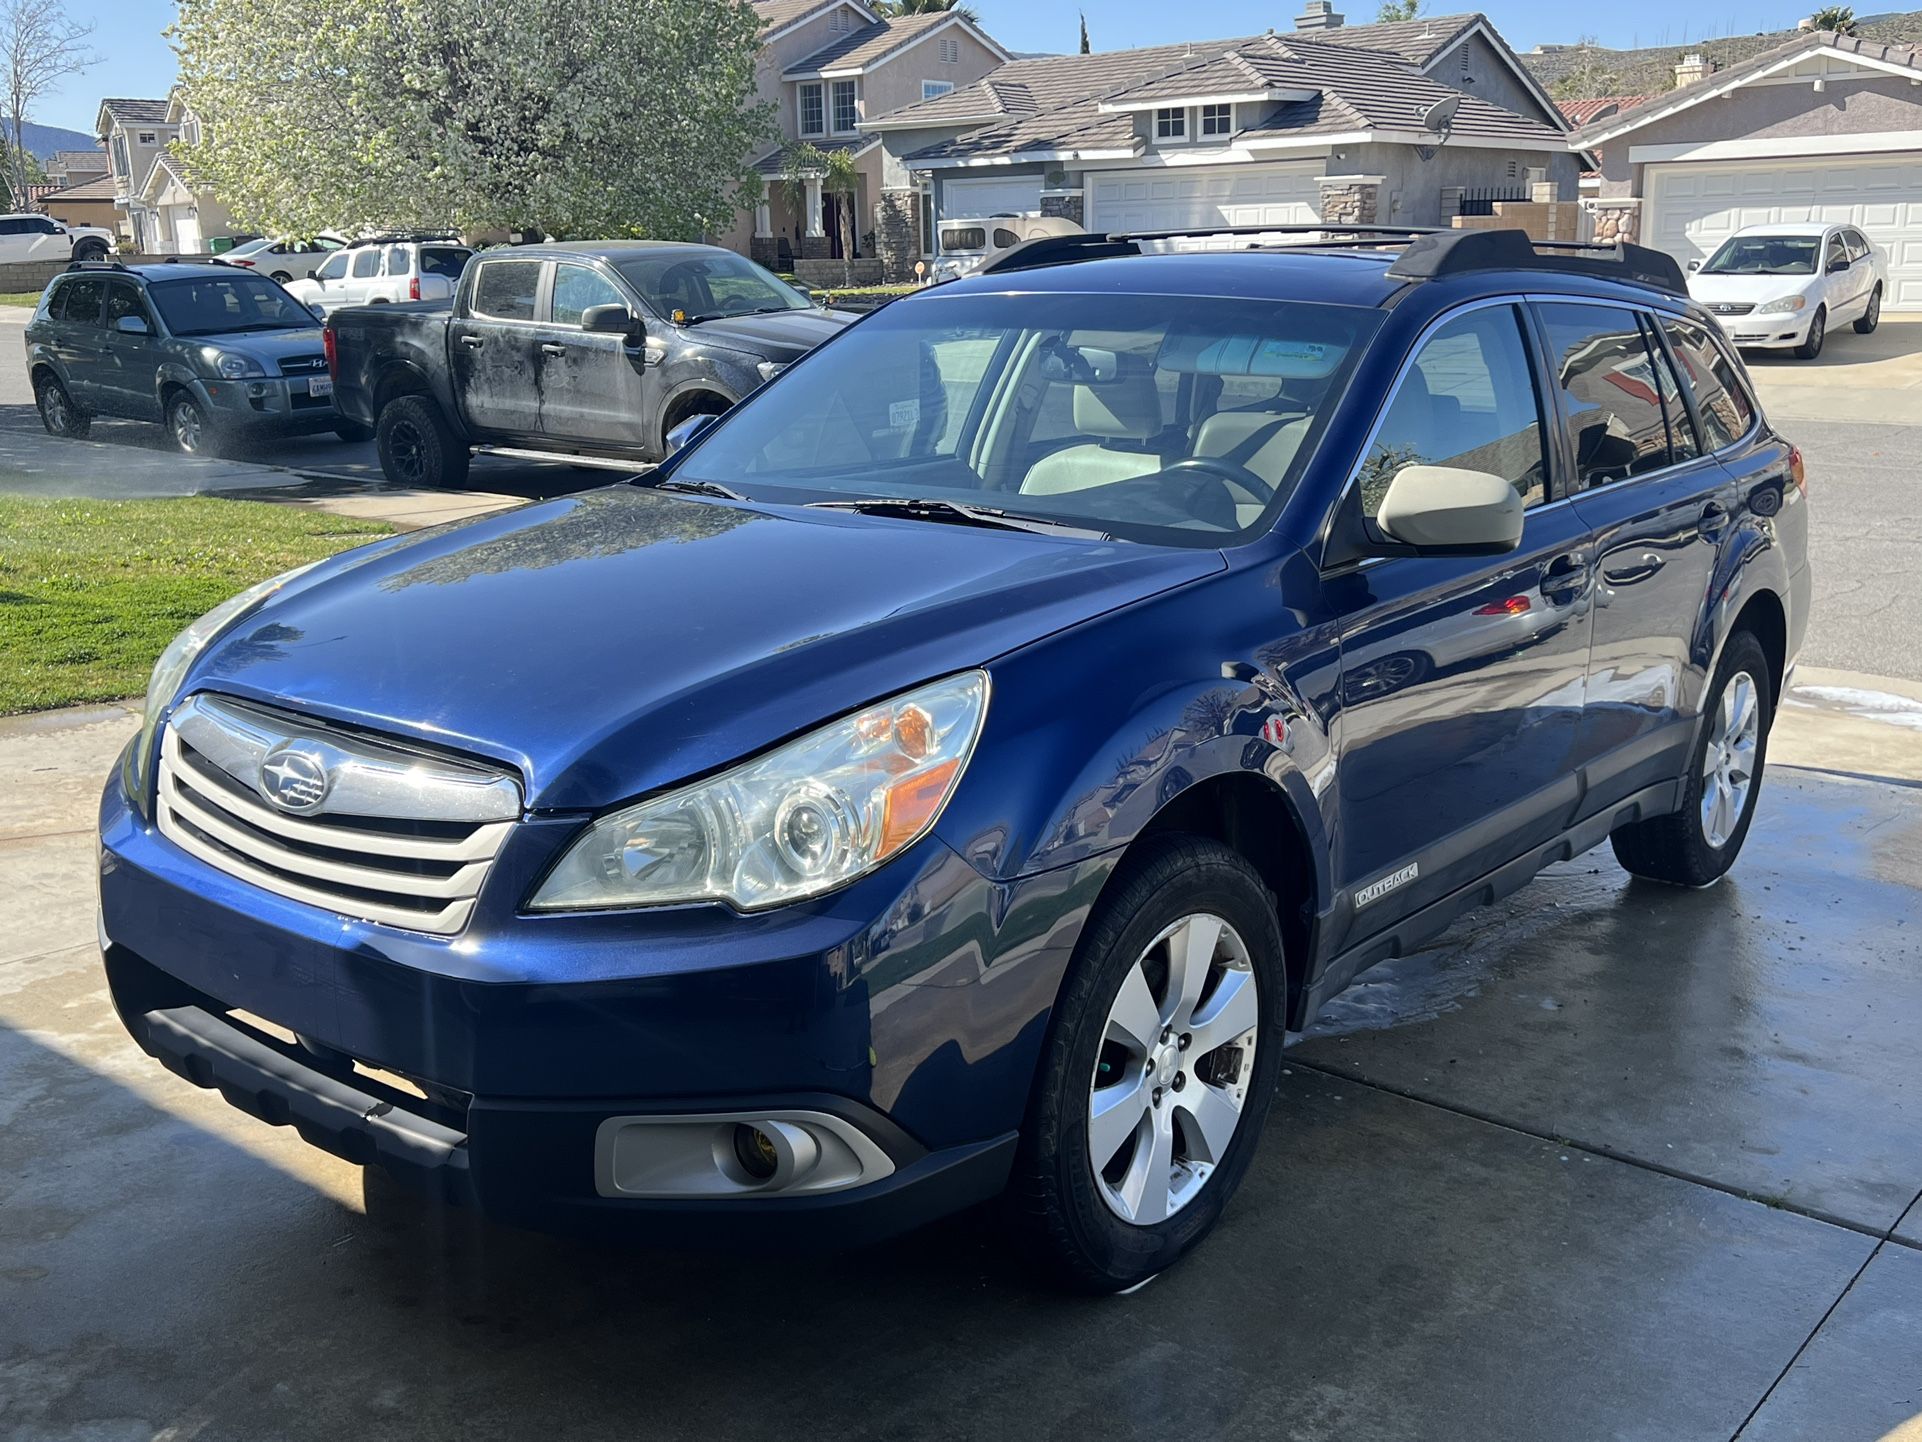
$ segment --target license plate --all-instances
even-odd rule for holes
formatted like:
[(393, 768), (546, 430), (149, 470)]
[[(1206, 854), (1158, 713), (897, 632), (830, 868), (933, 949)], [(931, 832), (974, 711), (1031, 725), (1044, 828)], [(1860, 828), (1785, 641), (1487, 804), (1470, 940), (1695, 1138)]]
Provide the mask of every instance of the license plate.
[(308, 393), (312, 396), (319, 397), (328, 396), (333, 393), (334, 383), (331, 377), (315, 377), (308, 380)]

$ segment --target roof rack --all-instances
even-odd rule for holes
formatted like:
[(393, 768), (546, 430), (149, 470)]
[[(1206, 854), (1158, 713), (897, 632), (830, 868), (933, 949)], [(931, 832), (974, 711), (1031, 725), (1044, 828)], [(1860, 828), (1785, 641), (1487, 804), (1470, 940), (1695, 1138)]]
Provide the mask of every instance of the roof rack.
[(458, 242), (460, 238), (456, 231), (392, 231), (377, 233), (349, 240), (344, 248), (354, 248), (371, 245), (383, 244), (446, 242)]
[(86, 260), (71, 262), (66, 268), (67, 272), (88, 271), (111, 271), (126, 272), (128, 267), (117, 261)]
[(994, 275), (1098, 259), (1158, 253), (1142, 249), (1142, 242), (1225, 236), (1315, 236), (1274, 245), (1250, 245), (1243, 250), (1276, 251), (1400, 247), (1402, 251), (1385, 273), (1395, 280), (1423, 280), (1487, 270), (1545, 270), (1634, 283), (1686, 295), (1686, 280), (1678, 263), (1668, 254), (1632, 244), (1535, 241), (1520, 229), (1464, 230), (1369, 224), (1299, 224), (1220, 227), (1042, 237), (1015, 245), (988, 259), (973, 274)]

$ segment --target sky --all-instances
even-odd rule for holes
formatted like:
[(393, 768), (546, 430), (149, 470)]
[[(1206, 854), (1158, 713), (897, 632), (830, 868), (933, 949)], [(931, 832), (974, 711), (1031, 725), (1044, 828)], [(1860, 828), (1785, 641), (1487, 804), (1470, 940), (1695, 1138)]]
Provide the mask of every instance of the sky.
[[(1480, 7), (1519, 51), (1542, 43), (1571, 42), (1588, 33), (1612, 48), (1682, 43), (1713, 36), (1789, 28), (1818, 4), (1728, 4), (1723, 0), (1614, 0), (1601, 12), (1546, 0), (1484, 0)], [(93, 25), (100, 63), (70, 80), (29, 119), (91, 132), (101, 97), (164, 97), (172, 81), (175, 63), (162, 33), (174, 14), (170, 0), (73, 0), (67, 10), (80, 23)], [(1202, 0), (1179, 6), (1163, 0), (1087, 0), (1091, 40), (1096, 50), (1290, 30), (1301, 0)], [(1077, 5), (1059, 0), (971, 0), (988, 30), (1015, 51), (1071, 51), (1078, 45)], [(1334, 0), (1350, 24), (1372, 21), (1380, 0)], [(1430, 14), (1477, 8), (1473, 0), (1428, 0)], [(252, 23), (247, 5), (234, 4), (235, 23)]]

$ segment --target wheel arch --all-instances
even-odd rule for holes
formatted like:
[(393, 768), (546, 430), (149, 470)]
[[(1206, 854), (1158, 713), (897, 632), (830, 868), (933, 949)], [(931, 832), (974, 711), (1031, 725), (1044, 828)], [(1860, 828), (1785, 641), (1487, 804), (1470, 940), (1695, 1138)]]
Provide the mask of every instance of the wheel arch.
[(375, 418), (393, 400), (403, 395), (420, 394), (439, 402), (425, 374), (411, 361), (391, 361), (378, 372), (373, 389), (373, 411)]
[(1788, 629), (1786, 611), (1780, 596), (1771, 589), (1757, 591), (1746, 600), (1730, 625), (1720, 648), (1725, 650), (1730, 638), (1743, 631), (1754, 635), (1761, 644), (1770, 666), (1771, 708), (1779, 708), (1786, 680)]

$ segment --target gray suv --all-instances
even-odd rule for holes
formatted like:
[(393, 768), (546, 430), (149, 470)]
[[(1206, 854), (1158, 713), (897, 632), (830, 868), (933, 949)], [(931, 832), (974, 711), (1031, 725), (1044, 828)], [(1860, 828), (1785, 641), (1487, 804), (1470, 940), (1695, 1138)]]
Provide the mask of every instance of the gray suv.
[(75, 264), (49, 284), (26, 331), (27, 362), (40, 416), (49, 434), (84, 438), (96, 415), (163, 422), (175, 447), (188, 454), (215, 454), (233, 437), (333, 430), (346, 439), (366, 439), (370, 433), (343, 420), (336, 410), (321, 335), (312, 314), (273, 280), (219, 264), (162, 263), (135, 267), (108, 262)]

